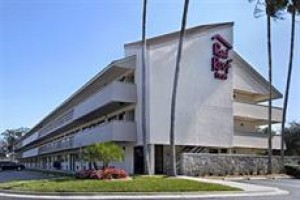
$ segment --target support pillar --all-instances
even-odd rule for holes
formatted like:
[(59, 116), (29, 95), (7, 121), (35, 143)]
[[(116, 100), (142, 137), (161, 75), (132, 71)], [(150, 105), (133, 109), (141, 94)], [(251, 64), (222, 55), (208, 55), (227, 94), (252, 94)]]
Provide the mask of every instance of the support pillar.
[(150, 158), (149, 159), (149, 164), (150, 168), (149, 171), (152, 176), (155, 172), (155, 145), (153, 144), (148, 144), (148, 150)]

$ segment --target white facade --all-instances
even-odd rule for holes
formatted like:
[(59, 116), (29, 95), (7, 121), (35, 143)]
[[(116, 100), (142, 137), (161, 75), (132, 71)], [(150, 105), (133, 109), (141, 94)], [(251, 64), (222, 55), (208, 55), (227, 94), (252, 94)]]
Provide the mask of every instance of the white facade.
[[(228, 55), (220, 60), (232, 60), (225, 80), (218, 79), (213, 75), (217, 72), (212, 70), (213, 46), (216, 42), (211, 38), (218, 35), (230, 45), (234, 46), (233, 37), (233, 23), (224, 23), (196, 27), (187, 30), (184, 41), (182, 62), (177, 93), (176, 118), (175, 134), (178, 154), (188, 151), (198, 152), (247, 153), (263, 153), (267, 148), (267, 136), (257, 131), (258, 127), (267, 123), (267, 107), (260, 104), (268, 100), (268, 82), (258, 73), (232, 49), (228, 47)], [(19, 151), (22, 155), (22, 160), (30, 166), (51, 168), (51, 162), (58, 159), (64, 160), (63, 165), (64, 170), (78, 170), (87, 165), (78, 160), (78, 155), (83, 148), (91, 144), (107, 141), (114, 141), (118, 143), (124, 148), (126, 156), (125, 161), (112, 164), (126, 169), (131, 173), (140, 172), (142, 163), (141, 101), (142, 88), (141, 71), (141, 42), (125, 44), (125, 58), (113, 62), (73, 95), (35, 126), (31, 131), (19, 144)], [(175, 61), (179, 34), (177, 32), (149, 39), (147, 50), (146, 91), (147, 140), (150, 147), (152, 169), (157, 173), (161, 173), (167, 170), (170, 121), (171, 95), (175, 65)], [(280, 123), (282, 112), (281, 108), (273, 108), (272, 123)], [(280, 141), (278, 136), (273, 136), (273, 149), (280, 149)], [(273, 94), (274, 99), (281, 98), (281, 94), (274, 87)]]

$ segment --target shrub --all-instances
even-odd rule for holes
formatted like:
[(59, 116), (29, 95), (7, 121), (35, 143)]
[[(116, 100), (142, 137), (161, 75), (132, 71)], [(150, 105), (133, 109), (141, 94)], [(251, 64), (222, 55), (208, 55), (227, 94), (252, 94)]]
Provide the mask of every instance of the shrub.
[(82, 179), (86, 179), (90, 178), (91, 175), (93, 170), (83, 170), (76, 172), (75, 177), (75, 178)]
[(121, 179), (126, 178), (128, 177), (128, 173), (124, 170), (120, 169), (116, 169), (108, 168), (104, 170), (103, 175), (103, 179)]
[(292, 165), (289, 165), (285, 166), (285, 169), (287, 174), (296, 178), (300, 178), (300, 166)]
[(121, 179), (126, 178), (128, 177), (128, 173), (124, 170), (121, 169), (107, 168), (103, 170), (82, 170), (78, 172), (76, 172), (75, 177), (79, 179)]

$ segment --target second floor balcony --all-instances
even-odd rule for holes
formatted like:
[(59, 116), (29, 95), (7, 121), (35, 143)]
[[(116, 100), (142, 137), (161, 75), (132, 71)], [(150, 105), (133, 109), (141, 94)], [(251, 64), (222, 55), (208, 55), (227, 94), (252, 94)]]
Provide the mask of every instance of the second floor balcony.
[[(246, 120), (256, 122), (262, 124), (266, 124), (268, 120), (268, 106), (263, 105), (246, 103), (238, 102), (234, 102), (233, 105), (233, 109), (234, 117), (241, 120)], [(282, 116), (282, 109), (277, 107), (272, 107), (272, 123), (277, 123), (281, 122)]]
[[(50, 153), (56, 152), (69, 149), (74, 149), (83, 147), (94, 144), (108, 141), (123, 142), (136, 142), (137, 138), (137, 130), (135, 122), (131, 121), (120, 121), (117, 120), (104, 123), (97, 126), (83, 130), (71, 136), (62, 139), (37, 148), (39, 150), (34, 155)], [(32, 154), (25, 153), (32, 151), (30, 150), (23, 153), (30, 155)]]

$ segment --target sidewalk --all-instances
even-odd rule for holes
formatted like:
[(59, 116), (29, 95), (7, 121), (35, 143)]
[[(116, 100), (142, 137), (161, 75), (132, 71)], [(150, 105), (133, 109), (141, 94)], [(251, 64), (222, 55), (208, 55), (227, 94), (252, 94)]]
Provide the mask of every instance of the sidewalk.
[(24, 199), (26, 198), (37, 199), (72, 199), (76, 200), (89, 199), (95, 200), (96, 199), (106, 199), (110, 200), (117, 199), (182, 199), (186, 198), (191, 199), (208, 198), (227, 197), (260, 196), (284, 195), (288, 195), (290, 192), (274, 187), (270, 187), (255, 185), (254, 184), (240, 183), (226, 180), (210, 179), (200, 178), (196, 177), (178, 176), (178, 178), (186, 179), (203, 182), (220, 184), (228, 186), (235, 187), (242, 189), (244, 191), (234, 192), (182, 192), (170, 193), (166, 192), (162, 193), (106, 193), (77, 193), (75, 196), (74, 193), (44, 193), (24, 192), (0, 191), (0, 197), (8, 197)]
[(275, 187), (271, 187), (256, 185), (252, 184), (235, 182), (228, 180), (215, 179), (211, 179), (195, 177), (180, 176), (177, 178), (180, 178), (197, 181), (203, 182), (210, 183), (220, 184), (233, 187), (239, 188), (243, 190), (242, 192), (230, 192), (225, 195), (228, 196), (260, 196), (279, 195), (285, 195), (289, 194), (289, 192)]

